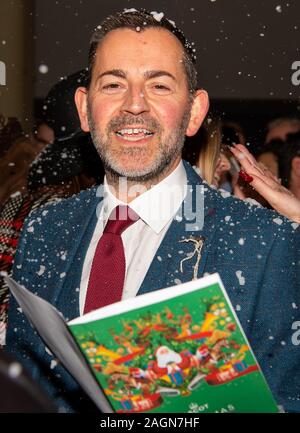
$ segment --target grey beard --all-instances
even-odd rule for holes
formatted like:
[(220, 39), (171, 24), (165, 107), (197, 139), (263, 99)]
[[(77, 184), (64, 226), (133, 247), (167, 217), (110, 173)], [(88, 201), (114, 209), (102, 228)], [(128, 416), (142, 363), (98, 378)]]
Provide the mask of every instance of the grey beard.
[[(163, 175), (173, 161), (181, 154), (185, 139), (185, 133), (190, 117), (190, 105), (185, 111), (180, 125), (162, 142), (161, 140), (162, 130), (160, 126), (156, 120), (148, 116), (136, 116), (128, 114), (112, 120), (107, 127), (106, 132), (106, 136), (100, 134), (91, 115), (90, 107), (88, 105), (88, 120), (91, 136), (94, 144), (102, 160), (105, 171), (115, 178), (126, 177), (128, 181), (137, 182), (145, 182), (154, 181)], [(124, 170), (118, 164), (117, 155), (110, 154), (110, 142), (109, 138), (110, 134), (119, 129), (124, 125), (129, 125), (131, 124), (142, 124), (157, 133), (159, 141), (159, 153), (150, 166), (140, 169)], [(141, 147), (131, 146), (121, 152), (126, 154), (138, 160), (141, 156)]]

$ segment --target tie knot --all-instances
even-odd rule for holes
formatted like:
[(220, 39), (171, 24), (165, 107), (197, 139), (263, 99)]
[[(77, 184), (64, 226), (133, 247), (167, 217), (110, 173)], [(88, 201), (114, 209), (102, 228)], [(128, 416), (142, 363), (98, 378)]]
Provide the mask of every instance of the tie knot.
[(104, 229), (104, 233), (110, 233), (118, 235), (121, 235), (123, 231), (127, 229), (128, 227), (139, 219), (139, 217), (130, 207), (123, 205), (118, 205), (112, 212), (110, 216)]

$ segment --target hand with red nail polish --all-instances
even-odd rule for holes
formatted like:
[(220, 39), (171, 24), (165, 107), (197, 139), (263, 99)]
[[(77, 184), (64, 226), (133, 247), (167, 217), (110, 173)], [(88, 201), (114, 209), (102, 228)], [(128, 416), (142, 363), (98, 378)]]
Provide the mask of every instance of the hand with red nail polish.
[(245, 182), (250, 183), (253, 181), (253, 177), (247, 174), (245, 171), (241, 170), (240, 169), (239, 176), (239, 177), (245, 181)]
[(278, 178), (277, 178), (271, 173), (269, 169), (262, 164), (257, 162), (253, 155), (248, 150), (245, 146), (238, 144), (230, 149), (242, 168), (239, 175), (245, 182), (250, 183), (253, 188), (278, 212), (292, 220), (300, 224), (300, 202), (289, 190), (282, 186)]

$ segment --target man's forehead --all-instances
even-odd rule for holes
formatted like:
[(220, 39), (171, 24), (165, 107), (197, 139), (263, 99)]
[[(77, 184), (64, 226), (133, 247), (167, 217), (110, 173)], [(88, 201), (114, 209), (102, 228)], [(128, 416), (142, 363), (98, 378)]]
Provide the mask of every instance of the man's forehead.
[(144, 49), (145, 55), (148, 49), (151, 49), (151, 56), (152, 58), (156, 57), (162, 60), (162, 56), (172, 57), (182, 59), (184, 51), (183, 47), (178, 39), (170, 32), (166, 29), (153, 27), (149, 27), (144, 29), (139, 29), (123, 28), (112, 30), (100, 41), (96, 51), (96, 58), (103, 57), (112, 59), (111, 53), (117, 54), (125, 57), (130, 54), (130, 51)]

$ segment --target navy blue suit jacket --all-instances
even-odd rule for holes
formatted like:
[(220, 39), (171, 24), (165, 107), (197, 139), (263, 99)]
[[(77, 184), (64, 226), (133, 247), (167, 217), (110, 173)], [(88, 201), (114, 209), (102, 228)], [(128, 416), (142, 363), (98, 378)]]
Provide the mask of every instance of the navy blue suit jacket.
[[(154, 258), (139, 290), (138, 295), (192, 280), (196, 257), (184, 262), (183, 272), (180, 271), (180, 261), (194, 249), (191, 243), (179, 242), (191, 236), (204, 236), (204, 242), (198, 274), (199, 278), (206, 273), (219, 272), (229, 296), (276, 400), (288, 411), (300, 411), (300, 348), (292, 343), (292, 324), (299, 318), (300, 298), (300, 234), (296, 224), (273, 212), (222, 194), (206, 185), (189, 164), (185, 163), (189, 187), (194, 195), (201, 184), (204, 196), (204, 226), (190, 232), (186, 232), (186, 224), (191, 224), (182, 211), (182, 216), (174, 219)], [(47, 205), (37, 210), (28, 218), (23, 231), (14, 265), (13, 278), (54, 305), (69, 320), (79, 316), (79, 288), (84, 258), (97, 220), (96, 211), (100, 201), (96, 187), (55, 204)], [(45, 349), (44, 344), (30, 326), (26, 318), (18, 309), (15, 301), (11, 299), (7, 340), (8, 350), (20, 359), (30, 371), (34, 379), (42, 385), (61, 407), (68, 411), (84, 411), (89, 409), (77, 384), (61, 365), (50, 369), (52, 357)], [(195, 205), (196, 195), (192, 201), (184, 200), (183, 206)]]

